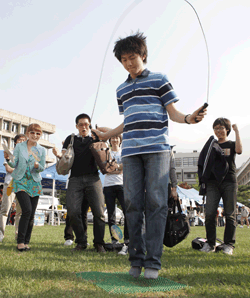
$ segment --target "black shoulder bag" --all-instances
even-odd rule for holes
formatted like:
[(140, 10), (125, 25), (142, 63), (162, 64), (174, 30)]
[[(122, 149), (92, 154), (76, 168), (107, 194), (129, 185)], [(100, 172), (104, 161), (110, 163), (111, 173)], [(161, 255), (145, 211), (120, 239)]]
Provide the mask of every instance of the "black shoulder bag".
[[(185, 214), (183, 214), (181, 208), (179, 200), (179, 198), (176, 200), (169, 198), (168, 208), (168, 213), (166, 225), (165, 234), (163, 242), (164, 245), (168, 247), (173, 247), (186, 238), (190, 231), (190, 227), (188, 221)], [(178, 210), (176, 213), (176, 206)]]

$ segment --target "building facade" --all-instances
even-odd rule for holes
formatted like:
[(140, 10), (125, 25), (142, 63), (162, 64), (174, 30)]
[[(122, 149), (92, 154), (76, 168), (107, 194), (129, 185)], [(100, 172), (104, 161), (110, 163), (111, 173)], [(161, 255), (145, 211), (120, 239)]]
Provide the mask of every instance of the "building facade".
[(186, 182), (190, 185), (196, 184), (196, 176), (198, 172), (198, 162), (199, 154), (200, 153), (195, 150), (193, 152), (187, 153), (178, 153), (174, 151), (175, 158), (176, 172), (178, 182)]
[(236, 176), (237, 174), (237, 179), (238, 185), (250, 185), (250, 157), (237, 171)]
[(50, 165), (51, 163), (55, 162), (54, 158), (49, 157), (49, 149), (53, 148), (54, 144), (50, 143), (49, 138), (51, 134), (55, 133), (56, 129), (55, 125), (48, 123), (35, 119), (15, 113), (1, 109), (0, 110), (0, 150), (3, 150), (2, 143), (7, 143), (9, 149), (12, 150), (14, 149), (14, 137), (18, 134), (25, 134), (28, 126), (32, 123), (36, 123), (40, 125), (43, 131), (43, 133), (38, 143), (45, 148), (46, 152), (46, 167)]

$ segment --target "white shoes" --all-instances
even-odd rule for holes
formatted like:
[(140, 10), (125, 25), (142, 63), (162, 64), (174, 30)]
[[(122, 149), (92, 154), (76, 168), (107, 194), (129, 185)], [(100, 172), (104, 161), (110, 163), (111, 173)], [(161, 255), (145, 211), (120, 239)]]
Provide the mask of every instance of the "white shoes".
[(158, 277), (158, 269), (150, 268), (146, 268), (144, 274), (144, 278), (147, 279), (157, 279)]
[(129, 271), (129, 274), (135, 278), (138, 278), (139, 277), (141, 273), (141, 269), (142, 269), (141, 267), (133, 266), (132, 266)]
[(64, 244), (66, 246), (71, 246), (73, 243), (73, 241), (69, 239), (70, 240), (66, 240)]
[(243, 225), (240, 225), (240, 228), (243, 228)]
[(120, 255), (127, 255), (128, 253), (128, 246), (124, 244), (122, 248), (118, 253)]
[(229, 245), (225, 244), (224, 243), (223, 250), (222, 248), (223, 253), (230, 255), (234, 254), (233, 253), (233, 247)]
[(3, 233), (0, 231), (0, 242), (2, 242), (4, 237)]
[(213, 248), (206, 242), (202, 248), (199, 250), (202, 252), (206, 252), (207, 253), (211, 252), (215, 252), (215, 248)]

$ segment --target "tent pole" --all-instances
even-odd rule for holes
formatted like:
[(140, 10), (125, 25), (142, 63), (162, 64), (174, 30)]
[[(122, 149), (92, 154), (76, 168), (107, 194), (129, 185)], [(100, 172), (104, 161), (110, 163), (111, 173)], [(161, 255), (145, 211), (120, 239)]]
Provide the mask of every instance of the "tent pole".
[(52, 190), (52, 225), (54, 225), (54, 200), (55, 186), (55, 179), (53, 179)]

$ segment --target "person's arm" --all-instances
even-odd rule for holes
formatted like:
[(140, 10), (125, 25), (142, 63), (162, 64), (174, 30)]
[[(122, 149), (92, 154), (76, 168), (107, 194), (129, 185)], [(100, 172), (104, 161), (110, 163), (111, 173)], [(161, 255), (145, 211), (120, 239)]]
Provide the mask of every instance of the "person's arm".
[(12, 163), (9, 159), (9, 157), (7, 153), (5, 152), (4, 151), (4, 156), (8, 164), (11, 168), (16, 168), (19, 160), (19, 145), (21, 144), (17, 144), (17, 146), (15, 148), (13, 153), (14, 157), (14, 162)]
[(10, 167), (6, 162), (4, 165), (7, 173), (11, 174), (14, 170), (14, 168)]
[[(186, 115), (181, 112), (177, 110), (174, 103), (172, 103), (168, 105), (167, 104), (166, 109), (167, 111), (171, 120), (175, 122), (182, 123), (195, 124), (201, 121), (207, 113), (206, 114), (207, 109), (203, 109), (205, 110), (202, 112), (199, 111), (203, 108), (203, 106), (198, 109), (191, 114), (187, 115)], [(197, 119), (198, 122), (194, 121)], [(186, 118), (186, 122), (185, 120)]]
[(106, 141), (107, 140), (122, 133), (123, 131), (124, 124), (123, 121), (120, 125), (113, 129), (110, 129), (106, 127), (99, 127), (96, 129), (92, 129), (91, 131), (95, 133), (96, 133), (100, 140)]
[(242, 152), (242, 143), (240, 137), (239, 131), (237, 126), (238, 125), (234, 124), (233, 123), (232, 128), (235, 132), (236, 139), (235, 144), (235, 151), (237, 154), (241, 154)]

